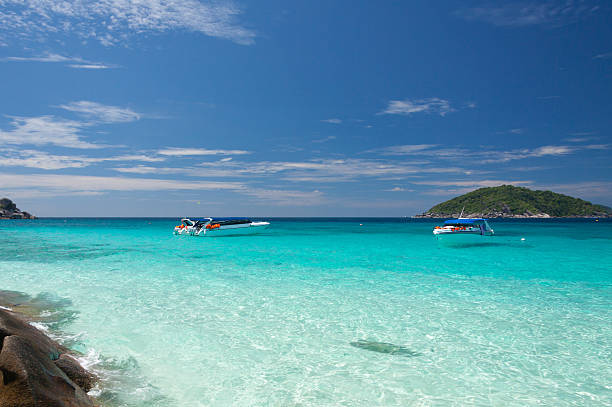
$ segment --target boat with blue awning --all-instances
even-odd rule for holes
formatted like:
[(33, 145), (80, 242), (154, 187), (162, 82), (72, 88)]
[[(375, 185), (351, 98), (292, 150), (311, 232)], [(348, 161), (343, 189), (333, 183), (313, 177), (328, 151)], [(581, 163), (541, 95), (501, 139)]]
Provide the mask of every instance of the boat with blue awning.
[(180, 225), (174, 227), (174, 234), (180, 235), (201, 236), (218, 236), (241, 235), (253, 234), (261, 232), (269, 226), (270, 222), (259, 222), (253, 221), (247, 218), (215, 218), (209, 217), (197, 219), (183, 218)]
[(445, 220), (443, 226), (437, 226), (433, 229), (433, 233), (436, 237), (447, 236), (490, 236), (494, 234), (494, 230), (491, 228), (486, 219), (482, 218), (463, 218)]

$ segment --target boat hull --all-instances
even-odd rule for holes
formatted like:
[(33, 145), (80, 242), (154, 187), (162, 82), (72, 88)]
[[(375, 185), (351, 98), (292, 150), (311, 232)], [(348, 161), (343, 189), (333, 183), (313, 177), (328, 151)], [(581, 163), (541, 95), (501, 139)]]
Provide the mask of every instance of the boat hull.
[(269, 226), (269, 222), (252, 222), (249, 224), (239, 224), (222, 226), (214, 228), (202, 228), (198, 230), (194, 228), (189, 228), (175, 229), (174, 233), (180, 235), (207, 237), (235, 236), (246, 235), (251, 235), (259, 233), (265, 230)]
[(440, 240), (459, 241), (464, 241), (477, 240), (486, 237), (491, 236), (490, 234), (470, 233), (445, 233), (443, 234), (434, 234), (435, 238)]
[(231, 225), (223, 227), (212, 229), (208, 229), (202, 232), (200, 236), (212, 237), (231, 236), (250, 235), (260, 233), (266, 229), (270, 224), (267, 222), (254, 222), (248, 225)]

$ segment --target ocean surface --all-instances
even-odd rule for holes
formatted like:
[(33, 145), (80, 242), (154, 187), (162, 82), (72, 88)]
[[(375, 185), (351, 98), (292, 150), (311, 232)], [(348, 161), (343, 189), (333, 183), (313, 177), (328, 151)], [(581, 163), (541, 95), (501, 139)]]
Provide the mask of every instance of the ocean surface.
[(177, 219), (43, 219), (31, 221), (0, 221), (0, 289), (24, 292), (45, 311), (47, 323), (38, 325), (83, 355), (80, 360), (103, 378), (93, 393), (106, 406), (612, 406), (612, 222), (604, 220), (491, 221), (497, 235), (454, 243), (437, 242), (430, 232), (436, 221), (404, 219), (273, 219), (268, 231), (256, 236), (207, 238), (172, 235)]

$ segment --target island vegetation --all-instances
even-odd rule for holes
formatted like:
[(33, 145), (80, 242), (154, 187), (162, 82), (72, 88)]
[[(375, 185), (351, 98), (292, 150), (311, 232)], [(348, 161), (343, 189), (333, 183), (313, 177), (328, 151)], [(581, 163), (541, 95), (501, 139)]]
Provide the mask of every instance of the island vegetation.
[(27, 212), (20, 210), (13, 201), (7, 198), (2, 198), (0, 201), (0, 219), (35, 219), (36, 217)]
[(438, 218), (457, 217), (463, 212), (463, 217), (508, 218), (592, 217), (612, 217), (612, 210), (608, 207), (591, 203), (587, 201), (550, 191), (533, 190), (523, 187), (518, 187), (510, 185), (504, 185), (496, 187), (481, 188), (436, 205), (418, 217)]

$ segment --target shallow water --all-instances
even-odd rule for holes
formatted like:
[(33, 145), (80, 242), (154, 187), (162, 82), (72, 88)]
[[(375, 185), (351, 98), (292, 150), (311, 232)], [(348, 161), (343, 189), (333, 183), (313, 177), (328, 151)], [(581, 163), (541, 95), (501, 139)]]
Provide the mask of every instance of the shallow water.
[(0, 288), (53, 299), (48, 306), (70, 317), (50, 324), (51, 331), (85, 356), (81, 359), (104, 378), (95, 394), (107, 405), (158, 406), (254, 406), (491, 405), (508, 406), (543, 405), (565, 406), (612, 405), (612, 221), (493, 221), (496, 237), (475, 237), (474, 242), (439, 243), (430, 235), (434, 222), (401, 219), (275, 220), (265, 234), (246, 237), (202, 238), (171, 235), (176, 219), (45, 219), (33, 221), (3, 221), (0, 225)]

